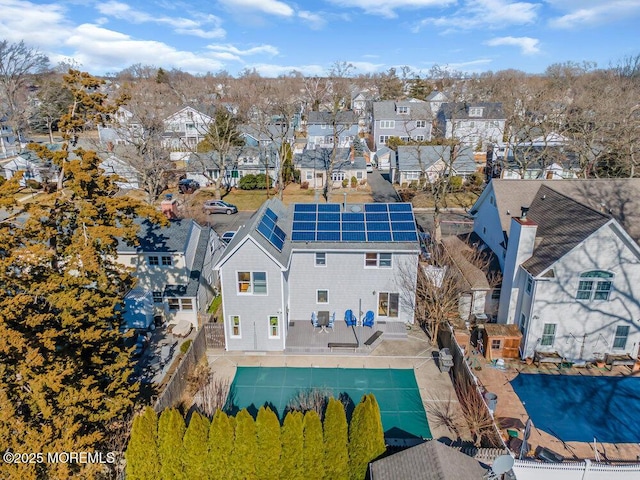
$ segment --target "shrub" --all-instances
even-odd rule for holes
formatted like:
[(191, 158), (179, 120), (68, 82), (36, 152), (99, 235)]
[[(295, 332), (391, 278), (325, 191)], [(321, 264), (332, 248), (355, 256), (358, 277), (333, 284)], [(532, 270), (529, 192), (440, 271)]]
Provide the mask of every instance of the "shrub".
[(126, 464), (126, 473), (127, 479), (136, 480), (152, 480), (158, 478), (159, 474), (159, 462), (157, 442), (157, 425), (158, 421), (156, 412), (151, 407), (147, 407), (142, 414), (137, 415), (134, 419), (129, 441), (125, 454)]
[(463, 184), (463, 180), (462, 177), (456, 176), (452, 176), (449, 181), (450, 185), (452, 191), (457, 191), (461, 190)]
[(342, 187), (345, 188), (348, 186), (348, 181), (346, 178), (342, 180)]
[(300, 186), (301, 189), (305, 189), (305, 190), (309, 188), (309, 182), (307, 181), (305, 181), (301, 183)]
[(352, 188), (356, 188), (358, 184), (358, 181), (356, 177), (354, 176), (352, 176), (350, 182)]
[(474, 187), (479, 187), (483, 185), (484, 181), (484, 177), (483, 173), (479, 172), (475, 172), (471, 175), (470, 182)]
[(180, 351), (182, 354), (186, 354), (187, 350), (188, 350), (192, 343), (192, 340), (190, 339), (182, 343), (180, 347)]
[(184, 456), (184, 471), (186, 478), (206, 478), (208, 469), (208, 435), (210, 427), (209, 420), (197, 412), (193, 412), (190, 421), (183, 438)]
[(32, 189), (37, 190), (41, 189), (42, 188), (41, 183), (37, 181), (32, 179), (29, 179), (25, 181), (26, 185), (26, 186)]
[(257, 188), (257, 179), (256, 175), (250, 174), (242, 177), (238, 183), (238, 187), (243, 190), (253, 190)]
[(175, 409), (165, 409), (160, 416), (158, 424), (158, 449), (160, 461), (160, 473), (159, 478), (168, 478), (179, 479), (184, 478), (182, 458), (183, 460), (183, 439), (186, 428), (183, 417), (179, 411)]
[(280, 424), (278, 417), (270, 408), (262, 406), (257, 413), (256, 422), (257, 447), (256, 454), (256, 474), (259, 479), (270, 480), (268, 479), (278, 480), (280, 477), (280, 459), (282, 447)]
[(323, 424), (324, 430), (325, 462), (325, 478), (348, 478), (349, 474), (348, 439), (348, 427), (344, 405), (338, 400), (331, 398), (328, 402)]
[(262, 173), (255, 175), (255, 189), (262, 189), (271, 188), (272, 184), (272, 178), (263, 173)]

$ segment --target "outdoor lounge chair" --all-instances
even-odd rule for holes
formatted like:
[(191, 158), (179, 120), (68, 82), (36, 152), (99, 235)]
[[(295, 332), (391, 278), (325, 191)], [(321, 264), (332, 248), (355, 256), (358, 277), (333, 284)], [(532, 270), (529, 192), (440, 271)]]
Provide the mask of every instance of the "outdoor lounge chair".
[(333, 312), (330, 317), (329, 320), (329, 324), (328, 322), (327, 328), (333, 329), (335, 322), (335, 318), (336, 314), (337, 313)]
[(345, 315), (345, 321), (347, 326), (356, 326), (357, 322), (357, 320), (355, 316), (352, 311), (352, 310), (348, 309), (350, 310), (346, 310)]
[(314, 328), (318, 328), (319, 326), (317, 315), (315, 311), (311, 313), (311, 322)]
[(374, 312), (370, 310), (366, 312), (363, 322), (363, 326), (369, 327), (372, 328), (374, 324)]

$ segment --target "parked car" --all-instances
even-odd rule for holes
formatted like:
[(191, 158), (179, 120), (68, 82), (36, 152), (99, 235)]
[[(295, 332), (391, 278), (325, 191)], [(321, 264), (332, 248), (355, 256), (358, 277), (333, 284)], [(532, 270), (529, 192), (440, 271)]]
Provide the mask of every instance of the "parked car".
[(192, 179), (183, 179), (179, 181), (178, 188), (179, 192), (183, 194), (196, 192), (195, 191), (200, 188), (200, 184), (196, 181)]
[(227, 231), (223, 233), (220, 238), (223, 243), (228, 244), (236, 233), (235, 231)]
[(224, 213), (228, 215), (237, 213), (237, 207), (221, 200), (209, 200), (204, 202), (203, 207), (203, 211), (207, 213)]
[(372, 173), (373, 171), (373, 165), (371, 163), (367, 163), (366, 166), (366, 172), (368, 173)]

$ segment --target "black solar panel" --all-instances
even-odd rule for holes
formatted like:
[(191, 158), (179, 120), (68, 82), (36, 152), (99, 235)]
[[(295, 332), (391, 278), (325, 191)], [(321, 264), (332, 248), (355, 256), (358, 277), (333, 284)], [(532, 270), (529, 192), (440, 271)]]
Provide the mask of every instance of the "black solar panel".
[(264, 216), (271, 219), (274, 223), (277, 222), (278, 216), (269, 208), (268, 207), (265, 211), (265, 212)]
[(407, 212), (411, 213), (412, 212), (412, 208), (411, 204), (407, 203), (391, 203), (387, 205), (390, 212)]
[(285, 232), (276, 224), (278, 217), (270, 208), (267, 208), (261, 219), (261, 220), (257, 227), (257, 231), (267, 239), (278, 251), (282, 251), (282, 250), (286, 236)]
[(365, 209), (365, 212), (387, 212), (388, 210), (387, 204), (381, 203), (372, 203), (370, 204), (366, 204), (364, 205)]
[(340, 213), (341, 208), (340, 204), (334, 203), (330, 203), (328, 204), (318, 204), (317, 207), (318, 212), (333, 212)]
[(317, 205), (315, 204), (295, 204), (294, 207), (294, 212), (315, 212), (317, 209)]

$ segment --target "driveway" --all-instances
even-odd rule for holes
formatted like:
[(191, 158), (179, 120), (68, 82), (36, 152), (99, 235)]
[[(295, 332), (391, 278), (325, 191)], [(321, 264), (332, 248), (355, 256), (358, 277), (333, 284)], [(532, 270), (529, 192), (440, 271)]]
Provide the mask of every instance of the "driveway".
[(390, 182), (377, 170), (375, 169), (372, 173), (368, 173), (367, 180), (371, 189), (372, 195), (374, 202), (388, 203), (389, 202), (396, 202), (400, 201), (400, 198)]

